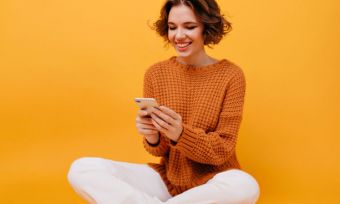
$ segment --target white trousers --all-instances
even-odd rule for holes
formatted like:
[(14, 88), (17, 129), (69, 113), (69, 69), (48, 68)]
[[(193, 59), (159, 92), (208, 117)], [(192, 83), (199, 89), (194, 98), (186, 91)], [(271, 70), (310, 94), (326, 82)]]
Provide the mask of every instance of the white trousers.
[(75, 191), (90, 203), (103, 204), (255, 204), (259, 196), (259, 186), (255, 179), (249, 174), (243, 171), (234, 169), (223, 172), (217, 174), (206, 183), (188, 190), (176, 196), (172, 197), (169, 193), (163, 181), (158, 173), (146, 164), (136, 164), (109, 160), (101, 158), (96, 158), (87, 157), (74, 160), (68, 173), (68, 179)]

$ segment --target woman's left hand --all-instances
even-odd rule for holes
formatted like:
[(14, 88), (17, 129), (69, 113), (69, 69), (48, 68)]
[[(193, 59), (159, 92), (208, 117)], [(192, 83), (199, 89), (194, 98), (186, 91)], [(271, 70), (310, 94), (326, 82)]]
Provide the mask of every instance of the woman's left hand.
[(183, 130), (182, 121), (182, 117), (174, 111), (171, 109), (165, 106), (160, 106), (157, 108), (152, 108), (151, 111), (152, 122), (155, 127), (161, 132), (165, 134), (168, 138), (176, 142), (180, 136)]

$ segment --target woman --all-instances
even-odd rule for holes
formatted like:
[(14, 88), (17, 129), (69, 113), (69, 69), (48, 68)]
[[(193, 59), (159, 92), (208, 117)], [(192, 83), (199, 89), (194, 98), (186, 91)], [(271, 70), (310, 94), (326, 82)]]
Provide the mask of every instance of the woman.
[(113, 161), (100, 158), (84, 158), (76, 160), (72, 165), (68, 176), (70, 182), (76, 191), (91, 203), (106, 204), (112, 203), (143, 204), (156, 203), (179, 204), (199, 204), (256, 203), (259, 196), (259, 188), (255, 179), (247, 173), (241, 170), (235, 152), (238, 131), (241, 122), (245, 91), (245, 80), (242, 70), (227, 59), (217, 60), (207, 55), (203, 46), (218, 43), (231, 28), (230, 23), (224, 19), (215, 0), (167, 0), (162, 9), (160, 18), (155, 24), (156, 31), (169, 43), (175, 48), (178, 56), (156, 63), (147, 70), (144, 77), (144, 97), (155, 98), (161, 106), (150, 110), (150, 115), (144, 110), (139, 110), (136, 119), (136, 125), (138, 132), (142, 135), (145, 149), (154, 156), (162, 157), (160, 164), (135, 164)]

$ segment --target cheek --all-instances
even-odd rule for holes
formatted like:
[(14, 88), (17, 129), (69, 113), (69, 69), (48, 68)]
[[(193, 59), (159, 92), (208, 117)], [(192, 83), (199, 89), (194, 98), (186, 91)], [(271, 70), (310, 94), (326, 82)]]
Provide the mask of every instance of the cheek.
[(203, 40), (203, 35), (202, 30), (192, 30), (194, 31), (190, 31), (187, 33), (187, 37), (188, 36), (192, 39), (199, 42)]
[(200, 31), (195, 33), (195, 38), (200, 41), (204, 41), (203, 32), (201, 29)]
[(174, 37), (174, 33), (170, 31), (168, 31), (168, 40), (171, 42), (173, 42)]
[(197, 29), (197, 32), (195, 33), (197, 38), (199, 39), (203, 39), (203, 34), (204, 36), (203, 32), (204, 33), (203, 27), (199, 27), (201, 28)]
[(200, 34), (193, 34), (195, 35), (191, 35), (190, 38), (194, 41), (196, 45), (199, 45), (203, 43), (203, 36)]

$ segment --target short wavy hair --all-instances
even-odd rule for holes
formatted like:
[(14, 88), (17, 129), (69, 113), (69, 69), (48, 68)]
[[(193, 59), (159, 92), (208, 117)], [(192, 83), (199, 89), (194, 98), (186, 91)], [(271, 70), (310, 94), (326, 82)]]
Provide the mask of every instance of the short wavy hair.
[(187, 6), (191, 8), (194, 12), (199, 21), (203, 24), (203, 31), (204, 45), (208, 45), (218, 44), (224, 36), (232, 30), (231, 23), (225, 19), (224, 15), (221, 14), (220, 9), (218, 5), (215, 0), (167, 0), (161, 9), (159, 18), (153, 25), (154, 30), (162, 37), (163, 37), (165, 41), (169, 43), (168, 34), (168, 19), (171, 8), (178, 5), (182, 4)]

